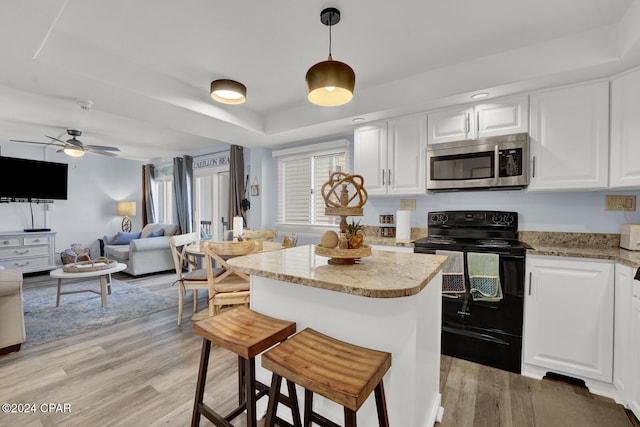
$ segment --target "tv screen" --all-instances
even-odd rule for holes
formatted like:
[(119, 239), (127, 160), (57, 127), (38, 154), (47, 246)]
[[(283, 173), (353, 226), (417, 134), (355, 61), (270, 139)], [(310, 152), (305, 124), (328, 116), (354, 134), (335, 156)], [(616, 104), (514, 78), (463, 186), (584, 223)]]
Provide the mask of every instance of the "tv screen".
[(68, 164), (0, 156), (0, 197), (4, 198), (27, 199), (44, 199), (67, 200), (67, 184)]

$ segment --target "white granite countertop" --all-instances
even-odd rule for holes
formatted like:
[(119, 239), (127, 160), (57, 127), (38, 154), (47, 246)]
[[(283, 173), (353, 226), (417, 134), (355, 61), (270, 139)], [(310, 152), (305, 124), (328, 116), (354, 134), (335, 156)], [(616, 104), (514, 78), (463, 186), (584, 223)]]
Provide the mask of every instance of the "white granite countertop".
[(310, 245), (250, 255), (229, 259), (230, 269), (245, 273), (306, 286), (321, 288), (344, 293), (374, 298), (393, 298), (409, 296), (417, 294), (431, 281), (448, 259), (444, 256), (373, 250), (371, 256), (361, 258), (358, 264), (350, 265), (329, 265), (327, 257), (315, 255), (315, 246)]

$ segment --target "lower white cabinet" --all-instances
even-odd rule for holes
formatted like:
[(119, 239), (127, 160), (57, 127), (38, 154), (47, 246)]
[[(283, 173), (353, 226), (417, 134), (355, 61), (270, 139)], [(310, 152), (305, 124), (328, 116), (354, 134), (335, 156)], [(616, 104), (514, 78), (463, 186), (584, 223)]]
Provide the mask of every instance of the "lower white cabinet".
[[(628, 393), (629, 398), (628, 405), (638, 419), (640, 416), (640, 292), (632, 298), (631, 309), (631, 317), (630, 332), (631, 338), (630, 342), (631, 352), (629, 355), (630, 369), (631, 376)], [(640, 288), (640, 282), (635, 281), (633, 286)]]
[(528, 282), (525, 291), (524, 359), (523, 373), (527, 375), (527, 370), (539, 372), (552, 372), (585, 380), (593, 379), (608, 384), (612, 384), (614, 316), (614, 265), (611, 261), (544, 256), (527, 255)]
[(632, 267), (619, 263), (615, 264), (615, 298), (614, 307), (615, 311), (614, 320), (614, 360), (613, 383), (618, 392), (620, 401), (624, 403), (631, 399), (631, 390), (632, 364), (631, 354), (632, 350), (631, 341), (631, 327), (632, 289), (635, 271)]
[(50, 231), (48, 232), (4, 232), (0, 233), (0, 266), (7, 268), (17, 268), (26, 273), (51, 270), (56, 266), (54, 254), (55, 248), (55, 236), (56, 232)]

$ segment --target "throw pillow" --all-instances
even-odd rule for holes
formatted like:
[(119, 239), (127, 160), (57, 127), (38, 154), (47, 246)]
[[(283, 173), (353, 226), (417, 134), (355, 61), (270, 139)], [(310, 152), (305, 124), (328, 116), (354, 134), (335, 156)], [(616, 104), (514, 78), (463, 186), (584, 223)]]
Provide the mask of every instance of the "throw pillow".
[(115, 245), (128, 245), (132, 240), (140, 238), (141, 234), (141, 232), (134, 233), (118, 232), (116, 237), (115, 240), (110, 244)]
[(150, 238), (153, 237), (157, 237), (164, 236), (164, 229), (160, 229), (150, 233), (148, 237)]

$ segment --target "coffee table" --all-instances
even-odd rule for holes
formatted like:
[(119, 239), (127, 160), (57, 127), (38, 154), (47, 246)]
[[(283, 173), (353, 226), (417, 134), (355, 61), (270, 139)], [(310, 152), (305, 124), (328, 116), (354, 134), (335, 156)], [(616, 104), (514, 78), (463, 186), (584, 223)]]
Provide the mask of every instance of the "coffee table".
[[(107, 294), (111, 294), (110, 274), (122, 271), (126, 269), (127, 265), (123, 263), (118, 263), (114, 266), (106, 269), (94, 271), (66, 272), (61, 268), (51, 271), (50, 276), (58, 279), (57, 290), (56, 307), (59, 306), (61, 295), (85, 292), (91, 292), (101, 295), (101, 301), (102, 307), (106, 307), (107, 303)], [(61, 292), (62, 279), (69, 279), (88, 278), (90, 277), (99, 277), (100, 281), (100, 292), (90, 289)]]

